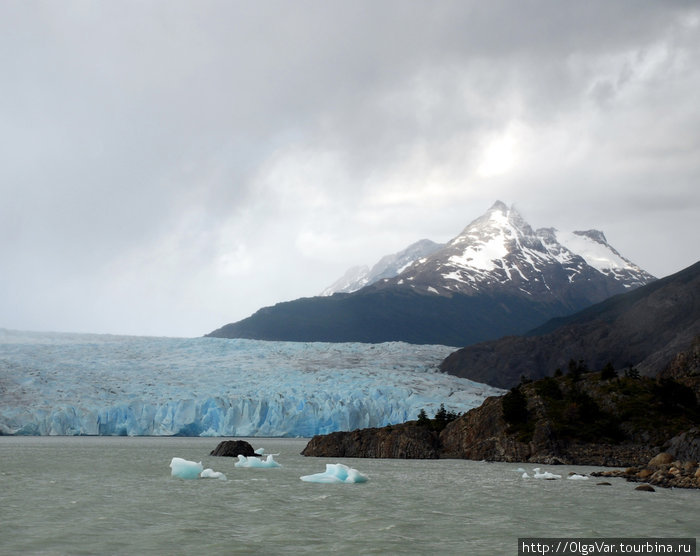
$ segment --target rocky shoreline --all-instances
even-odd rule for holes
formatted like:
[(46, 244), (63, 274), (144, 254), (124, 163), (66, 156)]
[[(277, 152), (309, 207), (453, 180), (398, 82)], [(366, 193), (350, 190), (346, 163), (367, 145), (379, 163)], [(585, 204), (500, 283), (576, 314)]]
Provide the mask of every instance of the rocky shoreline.
[[(623, 478), (630, 482), (641, 483), (639, 490), (654, 490), (650, 485), (666, 488), (700, 489), (700, 468), (697, 459), (679, 460), (673, 454), (666, 452), (658, 453), (658, 449), (637, 445), (584, 445), (572, 446), (557, 455), (532, 453), (530, 447), (516, 443), (504, 444), (492, 438), (481, 443), (468, 453), (472, 457), (460, 458), (457, 454), (445, 452), (441, 442), (442, 436), (419, 426), (414, 421), (390, 427), (369, 429), (320, 435), (313, 437), (301, 453), (306, 456), (326, 457), (424, 459), (469, 459), (518, 463), (536, 463), (552, 465), (584, 465), (616, 468), (591, 472), (591, 477)], [(669, 443), (670, 449), (674, 448), (673, 443)]]
[(650, 460), (645, 466), (628, 468), (624, 470), (608, 470), (593, 472), (590, 476), (599, 477), (609, 477), (624, 478), (628, 481), (642, 483), (638, 490), (650, 490), (647, 488), (640, 488), (644, 485), (651, 485), (668, 488), (700, 489), (700, 468), (697, 461), (690, 460), (686, 461), (675, 460), (673, 456), (666, 452), (662, 452)]

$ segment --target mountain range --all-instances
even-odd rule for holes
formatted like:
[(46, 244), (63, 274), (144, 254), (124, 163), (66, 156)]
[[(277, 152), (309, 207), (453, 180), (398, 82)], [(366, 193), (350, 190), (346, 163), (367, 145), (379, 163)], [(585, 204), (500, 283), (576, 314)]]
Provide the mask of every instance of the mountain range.
[(609, 244), (601, 231), (591, 230), (567, 233), (551, 228), (533, 229), (516, 209), (498, 201), (484, 214), (470, 223), (460, 234), (444, 245), (423, 240), (398, 253), (383, 258), (371, 269), (356, 269), (324, 291), (324, 295), (285, 302), (261, 309), (246, 319), (226, 325), (207, 335), (216, 337), (298, 341), (361, 342), (403, 341), (413, 343), (464, 346), (512, 334), (521, 334), (553, 318), (568, 315), (612, 296), (652, 282), (655, 278), (624, 257)]

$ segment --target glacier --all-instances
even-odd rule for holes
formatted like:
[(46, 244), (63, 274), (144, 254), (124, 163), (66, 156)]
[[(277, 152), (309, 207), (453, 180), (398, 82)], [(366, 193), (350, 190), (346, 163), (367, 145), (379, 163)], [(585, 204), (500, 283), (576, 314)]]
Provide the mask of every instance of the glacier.
[(27, 435), (217, 436), (304, 437), (344, 430), (384, 426), (415, 419), (422, 408), (431, 416), (443, 402), (450, 411), (463, 412), (480, 405), (486, 397), (504, 393), (497, 388), (437, 372), (437, 366), (455, 347), (432, 345), (416, 345), (398, 342), (379, 344), (345, 343), (304, 343), (212, 338), (166, 338), (12, 331), (0, 328), (0, 434)]

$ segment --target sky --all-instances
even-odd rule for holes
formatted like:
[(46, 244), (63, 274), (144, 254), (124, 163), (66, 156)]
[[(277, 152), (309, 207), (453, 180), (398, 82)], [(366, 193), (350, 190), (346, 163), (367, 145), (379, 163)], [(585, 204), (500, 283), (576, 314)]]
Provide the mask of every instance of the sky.
[(623, 256), (660, 278), (700, 260), (700, 4), (691, 1), (657, 0), (495, 0), (269, 0), (261, 1), (3, 0), (0, 4), (0, 328), (30, 330), (196, 337), (281, 301), (316, 295), (354, 265), (372, 263), (423, 238), (446, 242), (498, 200), (514, 206), (533, 227), (555, 227), (563, 230), (600, 229)]

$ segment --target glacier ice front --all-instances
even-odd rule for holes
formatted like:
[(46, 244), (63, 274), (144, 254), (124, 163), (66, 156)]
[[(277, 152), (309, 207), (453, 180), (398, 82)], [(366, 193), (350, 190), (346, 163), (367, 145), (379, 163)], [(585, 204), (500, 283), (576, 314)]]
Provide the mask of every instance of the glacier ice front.
[(399, 343), (371, 344), (292, 343), (208, 338), (184, 339), (20, 332), (0, 329), (0, 434), (61, 435), (150, 435), (308, 437), (340, 430), (383, 426), (415, 419), (422, 408), (432, 416), (442, 403), (452, 411), (463, 412), (481, 404), (485, 397), (503, 392), (492, 387), (437, 372), (437, 366), (455, 347)]

